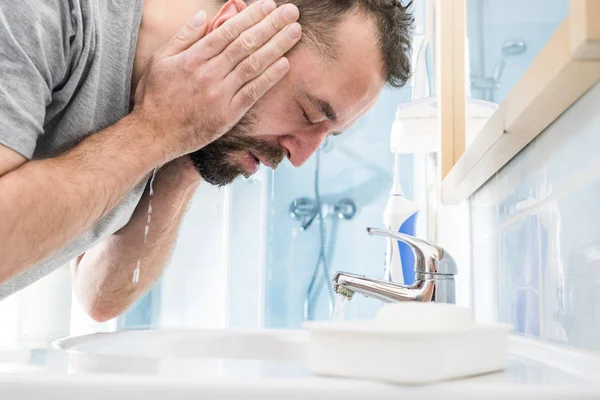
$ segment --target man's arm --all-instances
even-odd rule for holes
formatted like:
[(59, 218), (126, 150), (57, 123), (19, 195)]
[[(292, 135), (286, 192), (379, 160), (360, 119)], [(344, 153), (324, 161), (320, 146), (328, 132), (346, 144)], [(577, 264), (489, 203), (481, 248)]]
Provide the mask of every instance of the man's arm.
[[(125, 311), (138, 298), (149, 289), (161, 275), (172, 252), (179, 226), (190, 201), (200, 182), (200, 178), (188, 157), (183, 157), (170, 163), (158, 171), (154, 184), (154, 194), (152, 200), (152, 217), (146, 242), (144, 242), (144, 232), (147, 222), (149, 199), (149, 184), (128, 225), (89, 251), (83, 257), (73, 261), (73, 271), (75, 292), (84, 310), (96, 321), (103, 322), (115, 317)], [(139, 281), (133, 282), (134, 272), (139, 259), (140, 264)]]
[(0, 282), (5, 281), (26, 268), (43, 260), (90, 227), (110, 210), (157, 164), (165, 157), (151, 140), (148, 124), (133, 114), (112, 127), (89, 138), (67, 153), (57, 158), (28, 162), (0, 178)]

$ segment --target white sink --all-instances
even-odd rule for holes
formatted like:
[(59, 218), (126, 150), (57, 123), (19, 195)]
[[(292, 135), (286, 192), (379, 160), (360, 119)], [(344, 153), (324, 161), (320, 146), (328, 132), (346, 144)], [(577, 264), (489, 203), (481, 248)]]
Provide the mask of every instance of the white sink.
[(303, 361), (307, 339), (307, 333), (303, 331), (251, 330), (230, 330), (149, 330), (127, 331), (108, 333), (100, 333), (66, 338), (54, 342), (53, 347), (75, 353), (83, 353), (104, 356), (148, 357), (157, 358), (216, 358), (239, 359), (281, 360), (292, 360)]
[(112, 373), (155, 374), (167, 376), (242, 377), (269, 377), (285, 375), (292, 376), (309, 376), (303, 364), (308, 337), (305, 331), (249, 330), (230, 330), (143, 330), (93, 334), (66, 338), (53, 343), (53, 347), (69, 353), (69, 368), (70, 372), (99, 373)]

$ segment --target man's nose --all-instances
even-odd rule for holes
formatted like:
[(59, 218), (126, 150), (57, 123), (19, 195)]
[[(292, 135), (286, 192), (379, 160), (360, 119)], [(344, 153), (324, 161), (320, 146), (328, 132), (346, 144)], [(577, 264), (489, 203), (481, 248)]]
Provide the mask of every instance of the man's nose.
[(329, 133), (329, 129), (320, 129), (320, 130), (307, 133), (306, 132), (297, 134), (286, 146), (289, 152), (289, 160), (294, 167), (298, 167), (302, 166), (326, 139)]

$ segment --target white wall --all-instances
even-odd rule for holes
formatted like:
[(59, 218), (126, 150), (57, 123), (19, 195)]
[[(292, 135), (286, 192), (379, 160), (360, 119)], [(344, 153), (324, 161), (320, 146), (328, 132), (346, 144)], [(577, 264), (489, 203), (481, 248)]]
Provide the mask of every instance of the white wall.
[(264, 182), (268, 171), (262, 170), (256, 178), (238, 181), (230, 187), (219, 189), (203, 183), (195, 195), (183, 222), (171, 262), (162, 280), (160, 318), (156, 323), (163, 326), (179, 326), (189, 328), (221, 328), (229, 326), (246, 327), (257, 327), (261, 318), (260, 312), (263, 308), (260, 294), (263, 281), (261, 273), (264, 263)]
[(67, 335), (70, 329), (70, 315), (72, 296), (70, 271), (68, 265), (58, 269), (46, 277), (40, 280), (21, 291), (14, 294), (0, 302), (0, 344), (12, 342), (18, 339), (34, 345), (43, 345), (54, 339)]

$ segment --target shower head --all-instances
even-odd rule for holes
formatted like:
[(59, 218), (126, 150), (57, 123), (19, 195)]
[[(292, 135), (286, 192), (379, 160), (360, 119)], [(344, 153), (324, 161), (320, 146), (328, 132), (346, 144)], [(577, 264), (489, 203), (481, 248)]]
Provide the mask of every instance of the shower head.
[(503, 58), (506, 58), (523, 54), (527, 49), (526, 44), (522, 41), (506, 41), (503, 45), (501, 49), (501, 54)]
[(497, 84), (499, 83), (503, 73), (508, 58), (523, 54), (528, 49), (524, 41), (518, 41), (511, 40), (504, 42), (501, 48), (501, 56), (500, 61), (496, 65), (493, 71), (492, 76), (493, 81)]

